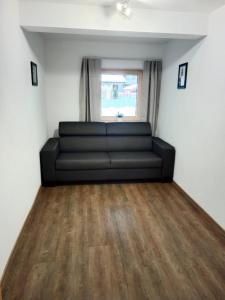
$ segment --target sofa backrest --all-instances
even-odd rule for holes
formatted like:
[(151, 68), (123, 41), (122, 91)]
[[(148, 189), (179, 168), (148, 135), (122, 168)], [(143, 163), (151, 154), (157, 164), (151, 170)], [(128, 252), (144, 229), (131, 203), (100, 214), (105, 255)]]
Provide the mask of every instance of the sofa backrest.
[(92, 122), (59, 122), (60, 148), (60, 152), (90, 152), (97, 151), (95, 152), (104, 151), (148, 151), (152, 149), (152, 137), (150, 124), (146, 122), (118, 122), (114, 123)]
[(59, 125), (59, 134), (61, 137), (66, 136), (106, 136), (106, 124), (102, 122), (60, 122)]
[(108, 151), (148, 151), (152, 149), (152, 145), (151, 128), (150, 124), (146, 122), (122, 122), (118, 123), (117, 122), (113, 123), (107, 123), (106, 126), (108, 141), (107, 145)]
[(59, 122), (60, 148), (60, 152), (92, 152), (107, 151), (106, 144), (106, 127), (105, 123), (101, 122)]
[(110, 136), (150, 136), (152, 135), (150, 123), (146, 122), (115, 122), (113, 123), (106, 123), (106, 127), (107, 135)]

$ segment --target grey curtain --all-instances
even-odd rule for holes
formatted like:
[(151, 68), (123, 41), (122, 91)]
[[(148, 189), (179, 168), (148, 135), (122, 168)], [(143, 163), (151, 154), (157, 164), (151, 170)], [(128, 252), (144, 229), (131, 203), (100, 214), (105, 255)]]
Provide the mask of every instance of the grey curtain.
[(157, 134), (156, 133), (158, 117), (159, 106), (160, 94), (161, 85), (162, 67), (162, 61), (158, 60), (153, 60), (155, 61), (145, 61), (144, 64), (143, 80), (142, 95), (141, 118), (142, 120), (147, 121), (151, 123), (153, 135)]
[(80, 108), (80, 121), (99, 121), (101, 116), (101, 60), (94, 58), (83, 58), (82, 63), (81, 69), (79, 102)]

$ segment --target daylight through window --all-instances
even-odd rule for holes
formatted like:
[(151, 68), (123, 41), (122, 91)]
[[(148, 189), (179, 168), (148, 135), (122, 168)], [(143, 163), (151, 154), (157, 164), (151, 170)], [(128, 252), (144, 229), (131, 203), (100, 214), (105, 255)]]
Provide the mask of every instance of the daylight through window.
[(107, 70), (103, 70), (101, 77), (101, 111), (102, 119), (107, 120), (112, 120), (121, 117), (125, 119), (131, 120), (138, 119), (139, 115), (139, 102), (141, 90), (141, 85), (142, 71), (136, 70), (130, 70), (126, 71), (120, 70)]

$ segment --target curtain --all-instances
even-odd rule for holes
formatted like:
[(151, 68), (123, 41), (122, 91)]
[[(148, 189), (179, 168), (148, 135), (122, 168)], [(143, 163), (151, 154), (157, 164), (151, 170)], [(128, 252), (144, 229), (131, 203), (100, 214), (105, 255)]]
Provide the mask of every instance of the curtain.
[(100, 121), (101, 113), (101, 60), (94, 58), (83, 58), (82, 63), (81, 69), (80, 86), (79, 105), (80, 103), (80, 121)]
[(153, 60), (155, 61), (145, 61), (144, 64), (143, 78), (142, 97), (141, 114), (141, 118), (142, 120), (150, 122), (152, 127), (152, 132), (154, 136), (156, 133), (158, 117), (159, 106), (160, 94), (161, 83), (162, 69), (162, 61), (158, 60)]

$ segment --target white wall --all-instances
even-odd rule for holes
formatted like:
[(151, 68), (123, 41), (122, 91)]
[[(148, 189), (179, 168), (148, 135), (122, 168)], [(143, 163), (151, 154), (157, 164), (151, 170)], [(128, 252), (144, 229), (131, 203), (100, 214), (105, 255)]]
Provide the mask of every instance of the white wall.
[(49, 136), (52, 136), (55, 130), (57, 129), (59, 121), (69, 121), (78, 120), (79, 116), (79, 87), (81, 64), (83, 56), (98, 56), (103, 57), (135, 59), (158, 58), (162, 58), (163, 45), (159, 44), (146, 44), (123, 42), (113, 42), (91, 41), (56, 38), (51, 38), (46, 40), (47, 60), (47, 77), (46, 96), (47, 104), (48, 124)]
[[(43, 67), (44, 61), (44, 40), (37, 34), (24, 34), (19, 26), (18, 0), (0, 0), (0, 125), (0, 139), (1, 143), (0, 150), (0, 279), (10, 254), (13, 247), (34, 200), (40, 184), (39, 155), (39, 151), (44, 142), (46, 141), (47, 133), (44, 98), (44, 71)], [(38, 64), (39, 80), (39, 87), (31, 87), (30, 68), (30, 61), (32, 60)]]
[[(175, 145), (177, 151), (176, 158), (175, 175), (174, 179), (182, 188), (222, 226), (225, 228), (225, 111), (225, 10), (225, 6), (223, 8), (215, 12), (210, 16), (208, 37), (199, 42), (187, 42), (178, 41), (170, 42), (165, 49), (164, 66), (158, 133), (160, 137)], [(177, 86), (178, 65), (185, 62), (189, 62), (188, 81), (186, 90), (177, 90)]]

